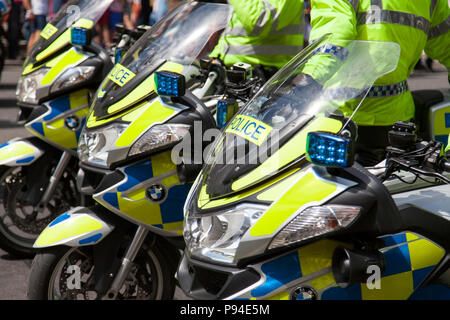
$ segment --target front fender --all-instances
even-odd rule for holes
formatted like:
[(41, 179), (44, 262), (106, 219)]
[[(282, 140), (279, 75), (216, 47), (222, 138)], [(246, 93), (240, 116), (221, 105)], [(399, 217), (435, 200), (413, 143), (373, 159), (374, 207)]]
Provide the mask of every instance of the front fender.
[(31, 164), (43, 155), (45, 151), (28, 140), (24, 139), (15, 139), (0, 145), (0, 165), (11, 166), (9, 167), (22, 166), (26, 166)]
[(93, 245), (98, 243), (114, 230), (114, 226), (106, 222), (90, 209), (83, 207), (77, 207), (61, 215), (49, 224), (41, 233), (33, 245), (34, 248), (42, 248), (60, 245), (64, 245), (74, 247)]

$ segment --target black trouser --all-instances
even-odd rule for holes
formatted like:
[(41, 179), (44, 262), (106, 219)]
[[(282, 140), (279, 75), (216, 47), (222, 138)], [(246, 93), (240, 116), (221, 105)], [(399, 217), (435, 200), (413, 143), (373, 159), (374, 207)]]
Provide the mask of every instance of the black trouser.
[(21, 24), (22, 4), (11, 1), (12, 6), (9, 17), (8, 26), (8, 55), (10, 59), (15, 59), (19, 56), (20, 52), (19, 42), (21, 37)]
[(373, 166), (385, 159), (386, 153), (385, 151), (387, 146), (389, 145), (388, 136), (388, 132), (392, 129), (392, 125), (390, 126), (358, 126), (358, 138), (355, 145), (356, 158), (354, 159), (362, 165), (368, 167)]

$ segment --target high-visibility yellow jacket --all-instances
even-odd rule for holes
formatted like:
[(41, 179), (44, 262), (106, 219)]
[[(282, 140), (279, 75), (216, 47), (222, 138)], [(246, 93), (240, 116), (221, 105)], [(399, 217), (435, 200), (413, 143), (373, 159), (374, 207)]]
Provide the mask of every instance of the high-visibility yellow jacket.
[[(367, 98), (353, 118), (358, 125), (374, 125), (381, 126), (394, 124), (397, 120), (410, 121), (414, 116), (414, 105), (411, 93), (405, 86), (407, 79), (424, 51), (430, 58), (438, 60), (450, 69), (450, 29), (449, 6), (447, 0), (321, 0), (311, 0), (311, 20), (312, 30), (309, 39), (316, 39), (326, 34), (331, 33), (330, 45), (339, 46), (347, 40), (393, 41), (399, 44), (401, 48), (400, 60), (396, 70), (378, 79), (375, 85), (381, 88), (388, 88), (390, 84), (405, 89), (389, 93)], [(314, 78), (320, 78), (320, 74), (325, 72), (326, 63), (320, 64), (320, 60), (315, 59), (317, 63)], [(349, 103), (341, 109), (346, 115), (350, 115), (356, 105)]]
[(304, 13), (304, 0), (228, 0), (235, 10), (229, 25), (225, 30), (211, 56), (220, 58), (228, 67), (237, 62), (243, 62), (255, 65), (282, 67), (298, 53), (303, 49)]

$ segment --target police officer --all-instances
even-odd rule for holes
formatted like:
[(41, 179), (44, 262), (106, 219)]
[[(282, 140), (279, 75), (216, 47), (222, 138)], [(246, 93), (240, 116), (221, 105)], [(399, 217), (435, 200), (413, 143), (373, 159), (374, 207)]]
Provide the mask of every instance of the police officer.
[[(449, 6), (447, 0), (423, 0), (419, 1), (403, 0), (311, 0), (311, 21), (312, 29), (310, 39), (316, 39), (328, 33), (332, 34), (330, 44), (339, 49), (339, 44), (344, 40), (352, 40), (392, 41), (400, 44), (401, 50), (400, 59), (396, 70), (378, 79), (358, 111), (355, 115), (354, 120), (358, 125), (357, 160), (364, 165), (374, 165), (384, 158), (385, 154), (384, 150), (388, 144), (387, 133), (397, 120), (409, 121), (414, 118), (414, 104), (412, 96), (407, 84), (407, 79), (421, 56), (423, 49), (430, 58), (438, 60), (450, 69), (450, 27)], [(343, 110), (346, 115), (350, 115), (353, 110)]]
[(267, 76), (271, 75), (275, 69), (283, 66), (296, 55), (303, 47), (304, 15), (304, 0), (228, 0), (229, 4), (233, 6), (234, 12), (230, 23), (219, 40), (218, 44), (210, 56), (218, 58), (227, 66), (231, 66), (237, 62), (242, 62), (257, 66), (262, 66)]

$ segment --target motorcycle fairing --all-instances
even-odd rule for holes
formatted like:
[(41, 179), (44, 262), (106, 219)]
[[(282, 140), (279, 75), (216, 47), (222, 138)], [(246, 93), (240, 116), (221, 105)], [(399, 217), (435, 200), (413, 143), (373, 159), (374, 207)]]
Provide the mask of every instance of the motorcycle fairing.
[(0, 146), (0, 165), (11, 166), (9, 167), (29, 165), (33, 163), (43, 155), (45, 151), (31, 143), (31, 142), (25, 139), (19, 139), (15, 139), (5, 143)]
[[(106, 118), (102, 117), (100, 118), (96, 116), (94, 109), (90, 114), (87, 123), (87, 128), (90, 129), (117, 119), (117, 115), (121, 116), (123, 112), (132, 107), (155, 92), (155, 73), (153, 73), (145, 79), (122, 99), (108, 107), (107, 112), (110, 115)], [(180, 73), (184, 70), (183, 65), (171, 62), (167, 62), (155, 71), (163, 70)], [(104, 96), (106, 93), (103, 88), (108, 82), (111, 77), (114, 77), (115, 70), (117, 70), (117, 64), (110, 73), (104, 82), (100, 87), (97, 93), (97, 99)], [(93, 105), (96, 104), (94, 100)]]
[(84, 125), (89, 111), (89, 90), (83, 89), (44, 103), (43, 105), (48, 111), (32, 121), (28, 122), (25, 127), (28, 131), (59, 149), (75, 154), (77, 149), (79, 136)]
[(92, 29), (97, 22), (108, 8), (113, 0), (69, 0), (64, 5), (48, 23), (41, 32), (40, 36), (32, 48), (24, 64), (25, 69), (24, 74), (46, 62), (48, 60), (52, 58), (61, 51), (71, 46), (71, 27), (79, 27), (87, 29)]
[[(303, 156), (306, 150), (306, 137), (309, 132), (318, 131), (326, 131), (336, 133), (342, 128), (342, 122), (332, 118), (319, 117), (311, 122), (305, 130), (302, 130), (258, 167), (241, 178), (235, 181), (232, 185), (233, 190), (243, 190), (256, 184), (261, 181), (266, 179), (294, 160)], [(206, 182), (202, 187), (198, 199), (197, 204), (200, 209), (209, 209), (220, 206), (233, 204), (237, 199), (241, 200), (246, 197), (246, 193), (235, 196), (219, 199), (211, 199), (206, 191), (207, 185)], [(278, 196), (275, 194), (272, 201)], [(278, 179), (273, 180), (275, 183)], [(257, 191), (262, 191), (258, 189)], [(249, 193), (253, 194), (254, 192)]]
[[(432, 136), (434, 140), (438, 141), (443, 143), (444, 147), (447, 146), (448, 139), (450, 132), (450, 105), (448, 100), (445, 101), (434, 106), (430, 109), (430, 118), (431, 122), (430, 126), (432, 129)], [(450, 93), (447, 89), (446, 95), (450, 97)]]
[(316, 294), (318, 299), (329, 300), (375, 300), (379, 299), (386, 300), (400, 300), (407, 299), (418, 289), (421, 283), (445, 254), (444, 250), (429, 240), (419, 235), (411, 233), (400, 233), (382, 237), (386, 244), (384, 248), (380, 250), (383, 254), (386, 262), (386, 269), (380, 280), (380, 289), (371, 289), (365, 284), (356, 284), (344, 289), (336, 285), (331, 268), (332, 256), (335, 248), (343, 244), (336, 241), (328, 240), (323, 240), (306, 245), (296, 250), (262, 263), (249, 266), (260, 274), (261, 279), (252, 286), (227, 299), (268, 299), (281, 300), (290, 299), (296, 288), (303, 287), (310, 287)]
[[(126, 177), (120, 182), (93, 195), (93, 198), (103, 206), (122, 217), (134, 223), (144, 224), (156, 233), (163, 234), (169, 236), (178, 236), (182, 234), (183, 226), (183, 208), (184, 202), (191, 186), (190, 184), (181, 184), (177, 172), (176, 166), (171, 160), (171, 152), (167, 151), (152, 156), (147, 160), (116, 169)], [(150, 191), (153, 186), (161, 187), (162, 197), (156, 201), (151, 198)]]
[(106, 237), (115, 227), (100, 219), (94, 212), (87, 208), (81, 207), (77, 207), (61, 215), (52, 222), (44, 229), (36, 240), (33, 246), (35, 248), (42, 248), (60, 245), (76, 247), (96, 244)]
[(58, 60), (47, 73), (40, 83), (41, 88), (42, 87), (46, 86), (50, 87), (57, 78), (61, 75), (67, 70), (82, 63), (90, 57), (90, 55), (86, 53), (81, 52), (76, 48), (72, 48), (66, 51), (58, 57)]

